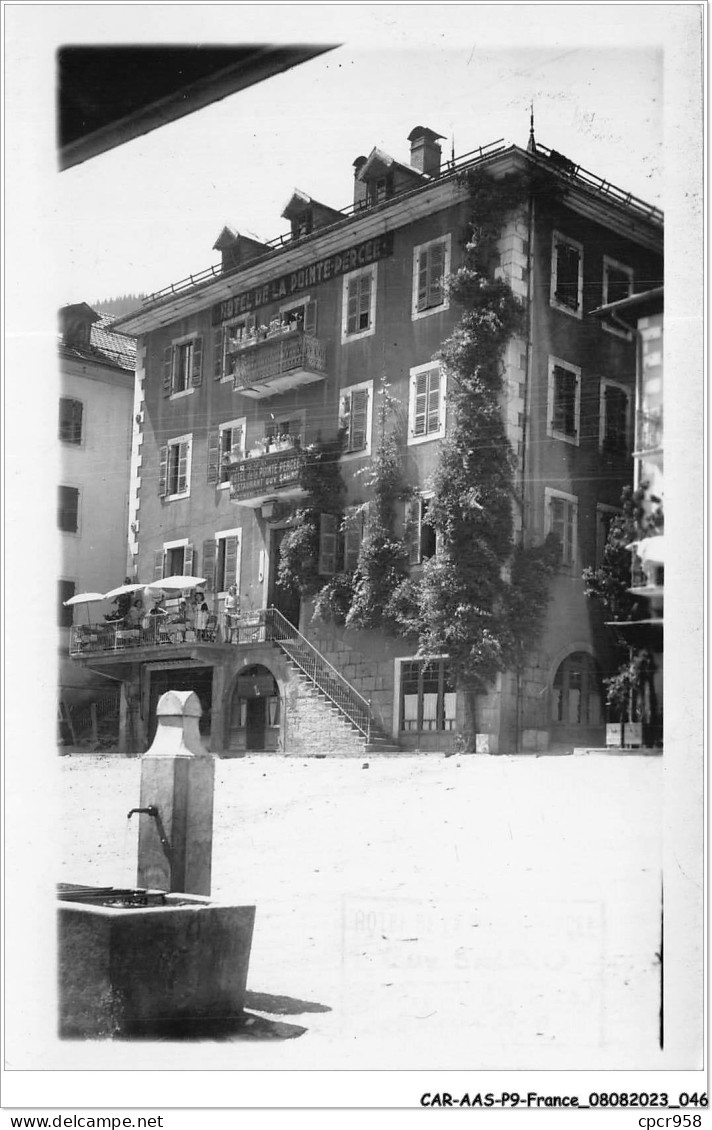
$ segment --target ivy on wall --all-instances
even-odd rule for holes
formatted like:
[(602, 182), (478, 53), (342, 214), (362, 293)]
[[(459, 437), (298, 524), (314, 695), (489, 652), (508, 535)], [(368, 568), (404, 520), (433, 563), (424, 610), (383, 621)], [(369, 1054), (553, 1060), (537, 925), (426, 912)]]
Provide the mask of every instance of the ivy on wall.
[(495, 182), (479, 170), (466, 175), (473, 213), (466, 235), (464, 264), (449, 278), (449, 298), (463, 309), (461, 320), (439, 354), (448, 382), (448, 427), (433, 480), (433, 494), (426, 519), (435, 527), (439, 546), (437, 554), (425, 562), (420, 580), (409, 578), (394, 596), (393, 605), (403, 632), (418, 636), (420, 654), (447, 654), (459, 679), (475, 693), (484, 691), (500, 670), (522, 667), (527, 650), (535, 643), (548, 601), (548, 581), (558, 562), (559, 547), (550, 539), (541, 547), (513, 549), (514, 457), (507, 437), (502, 412), (504, 352), (510, 338), (523, 330), (524, 310), (505, 279), (497, 277), (498, 243), (507, 215), (525, 204), (531, 187), (524, 175)]
[(334, 515), (339, 522), (343, 516), (346, 489), (339, 465), (345, 437), (341, 431), (334, 440), (316, 442), (303, 449), (300, 482), (307, 495), (305, 504), (294, 511), (292, 521), (281, 542), (277, 584), (285, 591), (297, 591), (302, 598), (310, 598), (320, 590), (325, 580), (319, 573), (320, 519), (322, 514)]

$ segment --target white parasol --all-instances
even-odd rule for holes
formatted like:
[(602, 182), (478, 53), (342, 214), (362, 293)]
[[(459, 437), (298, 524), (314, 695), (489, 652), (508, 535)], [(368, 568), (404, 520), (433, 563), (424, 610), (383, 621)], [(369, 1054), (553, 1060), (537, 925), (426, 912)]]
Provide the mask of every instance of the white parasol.
[(180, 591), (185, 591), (205, 585), (207, 579), (183, 575), (174, 575), (151, 582), (145, 587), (149, 590)]
[[(63, 602), (64, 606), (73, 606), (81, 604), (89, 605), (90, 603), (103, 601), (105, 598), (104, 594), (95, 592), (84, 592), (76, 595)], [(91, 625), (88, 606), (87, 608), (87, 621)]]
[(137, 591), (145, 588), (144, 583), (126, 583), (111, 590), (104, 594), (105, 599), (114, 599), (121, 595), (133, 593)]

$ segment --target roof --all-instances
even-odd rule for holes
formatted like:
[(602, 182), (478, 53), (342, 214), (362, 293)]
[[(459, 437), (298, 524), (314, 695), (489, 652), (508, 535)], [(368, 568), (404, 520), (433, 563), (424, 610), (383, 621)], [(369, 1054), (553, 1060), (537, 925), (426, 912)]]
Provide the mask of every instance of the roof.
[(599, 307), (590, 312), (588, 316), (604, 320), (616, 315), (634, 324), (637, 319), (651, 313), (658, 313), (663, 309), (664, 299), (664, 287), (660, 286), (643, 292), (636, 293), (618, 301)]
[[(382, 202), (369, 206), (360, 201), (333, 212), (341, 218), (305, 238), (304, 245), (328, 232), (335, 236), (355, 223), (362, 226), (371, 214), (378, 214), (378, 223), (383, 224), (383, 212), (414, 204), (422, 195), (437, 192), (445, 185), (461, 183), (462, 173), (481, 165), (505, 173), (515, 167), (546, 170), (564, 189), (566, 205), (661, 254), (664, 219), (662, 211), (565, 158), (566, 168), (562, 167), (560, 155), (539, 143), (533, 154), (500, 139), (445, 163), (438, 177), (429, 177), (374, 148), (368, 158), (356, 158), (356, 178), (363, 179), (376, 165), (389, 169), (395, 167), (405, 170), (415, 183)], [(116, 326), (127, 326), (131, 333), (139, 334), (182, 317), (194, 301), (215, 302), (234, 293), (233, 272), (212, 266), (145, 297), (138, 309), (117, 319)], [(275, 257), (295, 250), (291, 234), (266, 241), (264, 255), (234, 270), (266, 267)]]
[(91, 327), (90, 346), (85, 347), (60, 343), (60, 352), (63, 357), (109, 364), (126, 371), (134, 371), (136, 360), (136, 343), (134, 338), (118, 331), (109, 329), (110, 324), (115, 320), (113, 315), (98, 311), (96, 320)]

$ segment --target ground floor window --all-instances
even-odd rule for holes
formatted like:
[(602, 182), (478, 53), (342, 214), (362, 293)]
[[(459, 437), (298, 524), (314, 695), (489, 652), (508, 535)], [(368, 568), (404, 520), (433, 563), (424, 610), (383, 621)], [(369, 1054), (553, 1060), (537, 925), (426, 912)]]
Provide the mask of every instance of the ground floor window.
[(553, 683), (552, 706), (552, 722), (566, 725), (596, 726), (603, 723), (600, 678), (594, 659), (588, 653), (576, 652), (566, 657), (557, 670)]
[(456, 710), (455, 680), (448, 659), (429, 660), (409, 660), (402, 664), (401, 681), (400, 730), (408, 732), (439, 731), (455, 730)]

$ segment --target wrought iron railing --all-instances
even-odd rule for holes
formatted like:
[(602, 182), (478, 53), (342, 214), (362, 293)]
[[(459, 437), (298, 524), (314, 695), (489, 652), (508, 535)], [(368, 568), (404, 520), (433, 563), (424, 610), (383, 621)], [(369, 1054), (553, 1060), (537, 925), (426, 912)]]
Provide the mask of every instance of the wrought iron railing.
[(313, 685), (333, 703), (354, 727), (355, 727), (370, 741), (372, 728), (372, 721), (369, 703), (314, 646), (278, 609), (271, 607), (259, 613), (264, 625), (265, 640), (278, 645), (290, 661), (304, 673)]
[(149, 647), (201, 642), (216, 642), (216, 629), (212, 626), (202, 629), (196, 629), (192, 623), (156, 616), (148, 626), (130, 627), (120, 623), (97, 625), (77, 625), (70, 628), (69, 651), (70, 656), (82, 656), (98, 652), (118, 652), (137, 647)]
[(326, 353), (324, 345), (317, 337), (295, 330), (246, 346), (236, 359), (234, 375), (234, 387), (236, 391), (248, 386), (253, 386), (301, 368), (307, 368), (326, 375)]

